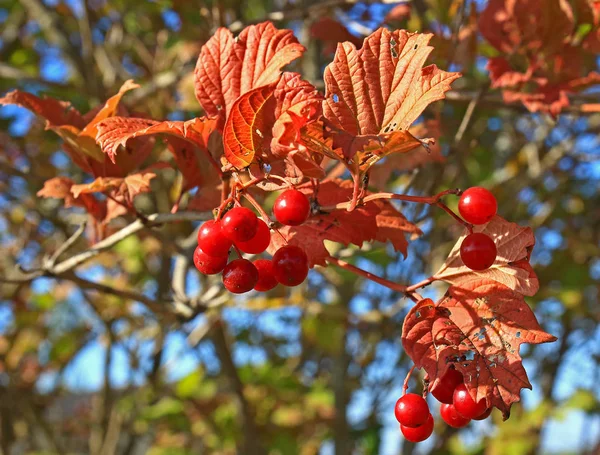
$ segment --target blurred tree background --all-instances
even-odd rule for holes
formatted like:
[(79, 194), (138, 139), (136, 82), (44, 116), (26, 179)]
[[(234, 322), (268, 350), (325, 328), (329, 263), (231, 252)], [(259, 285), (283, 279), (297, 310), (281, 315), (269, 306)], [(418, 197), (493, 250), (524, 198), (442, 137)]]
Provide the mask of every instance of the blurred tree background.
[[(481, 184), (496, 193), (500, 214), (534, 229), (538, 241), (531, 260), (542, 284), (539, 294), (528, 300), (545, 330), (559, 337), (559, 342), (522, 351), (533, 387), (502, 424), (500, 415), (458, 431), (440, 424), (433, 439), (417, 446), (403, 441), (392, 411), (410, 364), (400, 345), (401, 321), (413, 302), (390, 290), (333, 267), (314, 269), (302, 287), (239, 299), (224, 293), (218, 280), (202, 278), (190, 264), (198, 223), (184, 222), (141, 230), (62, 277), (41, 277), (17, 284), (5, 281), (16, 269), (38, 266), (45, 253), (53, 254), (88, 218), (78, 208), (64, 208), (61, 201), (36, 197), (46, 179), (65, 175), (80, 183), (91, 179), (64, 154), (59, 137), (44, 129), (44, 122), (20, 107), (0, 107), (0, 279), (0, 384), (0, 447), (4, 454), (303, 454), (467, 454), (600, 453), (600, 134), (600, 85), (570, 94), (557, 119), (548, 112), (532, 112), (521, 102), (507, 104), (497, 84), (491, 84), (486, 63), (502, 52), (484, 37), (478, 23), (488, 2), (468, 0), (418, 0), (402, 3), (331, 0), (155, 0), (1, 0), (0, 5), (0, 95), (15, 88), (67, 100), (84, 113), (105, 102), (129, 78), (142, 85), (123, 98), (128, 111), (160, 119), (184, 120), (202, 114), (193, 92), (193, 69), (201, 46), (220, 25), (238, 33), (245, 25), (267, 20), (293, 30), (308, 52), (291, 67), (322, 89), (322, 74), (339, 40), (357, 42), (380, 26), (434, 32), (432, 63), (464, 74), (444, 101), (431, 106), (421, 124), (437, 132), (438, 144), (425, 159), (391, 160), (374, 170), (371, 185), (427, 196), (448, 188)], [(337, 251), (362, 267), (400, 283), (417, 282), (433, 273), (445, 259), (461, 230), (443, 212), (403, 204), (403, 211), (425, 234), (410, 244), (408, 259), (377, 244)], [(598, 3), (575, 0), (572, 34), (583, 75), (597, 68)], [(135, 201), (141, 213), (169, 212), (182, 182), (177, 173), (168, 169), (152, 181), (153, 191)], [(111, 233), (133, 221), (120, 216), (107, 227)], [(79, 237), (72, 247), (76, 253), (90, 249), (89, 242)], [(436, 298), (443, 289), (432, 286), (423, 295)], [(539, 17), (545, 16), (546, 2), (537, 1)], [(153, 153), (164, 154), (162, 144)]]

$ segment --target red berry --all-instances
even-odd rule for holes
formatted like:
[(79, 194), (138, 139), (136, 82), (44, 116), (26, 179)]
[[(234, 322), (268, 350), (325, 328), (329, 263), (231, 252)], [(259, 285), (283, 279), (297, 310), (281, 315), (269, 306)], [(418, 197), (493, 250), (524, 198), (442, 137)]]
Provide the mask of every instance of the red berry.
[(402, 425), (400, 425), (401, 432), (408, 441), (415, 442), (421, 442), (425, 440), (430, 437), (433, 432), (434, 425), (434, 421), (433, 416), (429, 413), (425, 423), (417, 427), (409, 427)]
[(472, 420), (476, 420), (479, 421), (487, 419), (490, 415), (492, 411), (492, 409), (494, 408), (490, 407), (482, 414), (477, 417), (472, 419)]
[(299, 247), (291, 245), (280, 247), (274, 255), (272, 260), (274, 273), (275, 277), (279, 283), (288, 286), (296, 286), (302, 283), (306, 278), (309, 270), (307, 257), (304, 251)]
[(226, 289), (235, 294), (239, 294), (247, 292), (253, 289), (257, 282), (259, 276), (256, 267), (249, 261), (245, 259), (237, 259), (227, 264), (223, 272), (223, 282)]
[(198, 233), (198, 246), (200, 246), (203, 252), (209, 255), (222, 257), (227, 255), (232, 245), (232, 241), (225, 236), (222, 231), (220, 222), (211, 220), (203, 223)]
[(221, 222), (223, 234), (233, 242), (243, 242), (248, 241), (254, 237), (257, 231), (258, 223), (258, 219), (253, 211), (244, 207), (235, 207), (225, 214)]
[(196, 267), (200, 272), (206, 275), (211, 275), (219, 273), (224, 269), (227, 264), (228, 257), (227, 255), (221, 256), (213, 256), (206, 254), (199, 246), (194, 250), (193, 260)]
[(435, 388), (430, 391), (433, 396), (441, 403), (452, 404), (454, 390), (458, 385), (463, 383), (463, 377), (460, 372), (453, 368), (449, 368)]
[(270, 244), (271, 234), (269, 229), (266, 223), (262, 219), (258, 219), (256, 234), (249, 240), (244, 242), (240, 241), (235, 243), (236, 245), (242, 252), (250, 254), (259, 254), (265, 251)]
[(424, 424), (430, 414), (428, 404), (422, 396), (412, 393), (407, 393), (398, 399), (395, 406), (395, 417), (402, 426), (414, 428)]
[(486, 400), (483, 399), (476, 403), (472, 398), (464, 384), (460, 384), (455, 390), (453, 396), (453, 404), (457, 412), (466, 418), (472, 419), (481, 415), (487, 410)]
[(443, 420), (450, 426), (456, 428), (460, 428), (466, 426), (471, 420), (467, 418), (458, 413), (453, 404), (442, 404), (440, 411), (440, 414)]
[(288, 189), (278, 196), (275, 202), (273, 209), (276, 218), (281, 224), (292, 226), (298, 226), (305, 222), (310, 213), (310, 202), (305, 194), (295, 189)]
[(275, 277), (273, 268), (273, 264), (271, 260), (263, 259), (257, 259), (253, 263), (258, 272), (258, 280), (254, 288), (255, 290), (260, 291), (268, 291), (274, 288), (278, 283)]
[(494, 263), (497, 255), (497, 249), (493, 240), (485, 234), (481, 233), (473, 233), (466, 236), (460, 247), (460, 255), (463, 262), (467, 267), (473, 270), (479, 271), (487, 269)]
[(462, 193), (458, 206), (459, 211), (464, 220), (475, 225), (479, 225), (487, 223), (493, 218), (497, 211), (497, 201), (493, 194), (487, 189), (480, 187), (471, 187)]

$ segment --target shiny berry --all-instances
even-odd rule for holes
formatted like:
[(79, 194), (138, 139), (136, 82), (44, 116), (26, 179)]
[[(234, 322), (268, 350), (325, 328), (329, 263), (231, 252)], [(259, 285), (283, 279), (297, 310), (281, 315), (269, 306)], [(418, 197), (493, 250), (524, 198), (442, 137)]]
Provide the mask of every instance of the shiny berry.
[(276, 218), (281, 224), (292, 226), (296, 226), (300, 225), (306, 221), (310, 213), (310, 202), (305, 194), (295, 189), (288, 189), (279, 195), (275, 202), (273, 209)]
[(487, 419), (490, 415), (492, 411), (492, 407), (490, 407), (483, 413), (477, 417), (472, 419), (472, 420), (476, 420), (479, 421)]
[(257, 259), (253, 263), (258, 272), (258, 280), (254, 287), (255, 290), (264, 292), (273, 289), (278, 283), (275, 277), (273, 268), (273, 264), (271, 260), (265, 259)]
[(456, 428), (460, 428), (466, 426), (471, 420), (467, 418), (458, 413), (453, 404), (442, 404), (440, 411), (440, 414), (443, 420), (450, 426)]
[(202, 273), (206, 275), (211, 275), (219, 273), (226, 267), (228, 259), (228, 255), (220, 256), (213, 256), (206, 254), (198, 245), (194, 252), (193, 259), (195, 267)]
[(270, 244), (271, 234), (269, 229), (266, 223), (262, 219), (258, 219), (256, 234), (249, 240), (244, 242), (235, 242), (235, 244), (242, 252), (250, 254), (259, 254), (265, 251)]
[(463, 383), (463, 377), (460, 372), (453, 368), (449, 368), (434, 389), (431, 389), (431, 393), (440, 403), (452, 404), (454, 390), (458, 385)]
[(257, 282), (259, 276), (256, 267), (249, 261), (245, 259), (237, 259), (227, 264), (223, 272), (223, 282), (226, 289), (235, 294), (239, 294), (247, 292), (253, 289)]
[(453, 396), (453, 404), (457, 412), (466, 418), (471, 419), (478, 417), (484, 413), (487, 409), (486, 400), (482, 399), (476, 403), (472, 398), (464, 384), (460, 384), (455, 390)]
[(411, 427), (400, 425), (401, 432), (408, 441), (417, 443), (425, 440), (430, 437), (433, 432), (434, 426), (434, 421), (433, 416), (429, 413), (426, 420), (422, 425), (415, 427)]
[(462, 193), (458, 206), (459, 211), (464, 220), (471, 224), (478, 225), (484, 224), (488, 222), (493, 218), (497, 211), (497, 201), (493, 194), (487, 189), (480, 187), (471, 187)]
[(487, 269), (494, 263), (497, 255), (497, 249), (495, 243), (488, 235), (481, 233), (473, 233), (466, 236), (460, 247), (460, 256), (464, 264), (469, 268), (476, 271), (479, 271)]
[(211, 220), (202, 224), (198, 233), (198, 246), (200, 246), (203, 252), (212, 256), (226, 256), (228, 253), (232, 245), (232, 241), (225, 236), (222, 231), (220, 222)]
[(309, 270), (307, 257), (304, 251), (299, 247), (291, 245), (286, 245), (277, 250), (272, 259), (275, 277), (278, 282), (286, 286), (296, 286), (302, 283), (306, 278)]
[(399, 398), (397, 401), (394, 409), (396, 418), (401, 425), (408, 427), (417, 427), (425, 423), (430, 413), (428, 405), (424, 398), (422, 396), (412, 393), (408, 393)]
[(258, 219), (253, 211), (244, 207), (235, 207), (225, 214), (221, 222), (223, 234), (233, 242), (243, 242), (248, 241), (254, 237), (257, 231), (258, 223)]

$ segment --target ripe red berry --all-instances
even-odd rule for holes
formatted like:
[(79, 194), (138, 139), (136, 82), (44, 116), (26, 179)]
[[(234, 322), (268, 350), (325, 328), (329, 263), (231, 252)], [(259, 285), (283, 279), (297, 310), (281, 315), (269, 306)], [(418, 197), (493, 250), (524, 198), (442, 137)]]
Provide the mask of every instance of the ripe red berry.
[(492, 411), (492, 409), (494, 408), (490, 407), (482, 414), (477, 417), (472, 419), (472, 420), (476, 420), (479, 421), (487, 419), (490, 415)]
[(424, 398), (422, 396), (412, 393), (408, 393), (399, 398), (397, 401), (394, 409), (396, 418), (400, 424), (406, 427), (417, 427), (425, 423), (430, 413), (428, 405)]
[(264, 292), (273, 289), (278, 283), (275, 277), (273, 268), (273, 264), (271, 260), (265, 259), (257, 259), (253, 263), (258, 272), (258, 280), (254, 287), (255, 290)]
[(476, 403), (472, 398), (464, 384), (460, 384), (455, 390), (453, 396), (453, 404), (457, 412), (466, 418), (471, 419), (475, 418), (483, 414), (487, 409), (486, 400), (483, 399)]
[(299, 247), (291, 245), (286, 245), (277, 250), (272, 259), (275, 277), (278, 282), (286, 286), (296, 286), (302, 283), (306, 278), (309, 270), (307, 257), (304, 251)]
[(268, 226), (262, 219), (258, 219), (256, 234), (249, 240), (244, 242), (240, 241), (234, 243), (242, 252), (250, 254), (259, 254), (265, 251), (269, 245), (271, 237), (271, 234)]
[(206, 275), (211, 275), (219, 273), (224, 269), (227, 264), (228, 257), (227, 255), (221, 256), (213, 256), (206, 254), (198, 245), (194, 252), (193, 259), (195, 267), (202, 273)]
[(458, 413), (453, 404), (442, 404), (440, 411), (440, 414), (443, 420), (450, 426), (456, 428), (460, 428), (466, 426), (471, 420), (467, 418)]
[(407, 440), (413, 442), (421, 442), (425, 440), (430, 437), (433, 432), (434, 425), (434, 421), (433, 417), (430, 412), (424, 424), (417, 427), (408, 427), (400, 424), (400, 428), (402, 433)]
[(480, 187), (471, 187), (462, 193), (458, 206), (459, 211), (464, 220), (475, 225), (479, 225), (487, 223), (493, 218), (497, 211), (497, 201), (493, 194), (487, 189)]
[(295, 189), (288, 189), (279, 195), (275, 202), (273, 209), (276, 218), (281, 224), (292, 226), (298, 226), (305, 222), (310, 213), (310, 202), (305, 194)]
[(222, 230), (223, 234), (233, 242), (242, 242), (249, 241), (256, 233), (258, 225), (258, 219), (253, 211), (244, 207), (235, 207), (225, 214), (221, 222)]
[(198, 233), (198, 244), (204, 253), (209, 255), (222, 257), (227, 255), (232, 245), (232, 241), (225, 236), (222, 231), (220, 222), (218, 221), (210, 220), (203, 223)]
[(235, 294), (239, 294), (247, 292), (253, 289), (258, 280), (258, 272), (255, 266), (249, 261), (245, 259), (237, 259), (227, 264), (223, 272), (223, 282), (226, 289)]
[(485, 234), (481, 233), (473, 233), (466, 236), (460, 247), (460, 255), (463, 262), (467, 267), (473, 270), (479, 271), (487, 269), (494, 263), (497, 255), (497, 249), (493, 240)]
[(453, 368), (449, 368), (435, 388), (430, 391), (433, 396), (441, 403), (452, 404), (454, 390), (458, 385), (463, 383), (463, 377), (460, 372)]

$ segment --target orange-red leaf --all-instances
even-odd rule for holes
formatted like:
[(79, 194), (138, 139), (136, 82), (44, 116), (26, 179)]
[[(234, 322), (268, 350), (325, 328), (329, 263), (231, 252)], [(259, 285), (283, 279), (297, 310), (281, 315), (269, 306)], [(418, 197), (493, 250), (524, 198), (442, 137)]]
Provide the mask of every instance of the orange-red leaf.
[(405, 350), (417, 367), (424, 368), (428, 375), (431, 389), (435, 387), (452, 364), (462, 373), (468, 390), (474, 400), (485, 399), (490, 406), (494, 406), (503, 412), (504, 418), (508, 418), (511, 404), (519, 400), (521, 388), (531, 388), (519, 354), (520, 344), (525, 343), (536, 344), (554, 341), (556, 338), (543, 331), (522, 295), (496, 282), (483, 279), (467, 282), (464, 287), (453, 286), (448, 289), (445, 297), (435, 304), (429, 299), (421, 300), (406, 316), (403, 327), (402, 342)]
[(274, 120), (275, 100), (273, 96), (276, 84), (272, 84), (251, 90), (237, 99), (233, 105), (224, 127), (223, 134), (224, 154), (226, 159), (239, 170), (248, 166), (253, 162), (256, 154), (260, 155), (268, 151), (271, 135), (271, 130)]
[(429, 34), (408, 33), (403, 30), (393, 32), (380, 28), (364, 40), (363, 47), (359, 50), (350, 43), (339, 44), (334, 60), (325, 70), (326, 99), (323, 104), (324, 116), (335, 126), (355, 136), (384, 133), (408, 129), (430, 103), (445, 98), (445, 92), (449, 90), (451, 82), (460, 77), (460, 73), (452, 73), (440, 70), (434, 65), (423, 68), (424, 63), (433, 48), (427, 44), (433, 35)]
[(220, 28), (202, 48), (195, 70), (195, 82), (196, 96), (208, 116), (218, 118), (219, 126), (223, 124), (236, 99), (254, 88), (271, 84), (278, 80), (283, 67), (300, 56), (304, 50), (290, 30), (277, 30), (270, 21), (246, 27), (235, 40), (228, 29)]
[(82, 116), (70, 103), (46, 97), (40, 98), (32, 94), (18, 90), (15, 90), (8, 93), (3, 97), (0, 98), (0, 105), (16, 105), (25, 108), (38, 115), (46, 119), (49, 125), (56, 126), (69, 125), (79, 129), (83, 128), (85, 124)]
[(202, 181), (202, 157), (197, 155), (194, 145), (204, 153), (209, 153), (207, 147), (209, 137), (216, 130), (216, 121), (212, 119), (200, 118), (195, 118), (188, 121), (169, 121), (159, 122), (154, 120), (139, 118), (111, 117), (97, 124), (98, 132), (96, 140), (106, 154), (113, 160), (117, 159), (119, 147), (124, 147), (129, 140), (139, 137), (157, 134), (167, 134), (171, 136), (167, 141), (169, 148), (173, 154), (179, 169), (185, 177), (188, 188), (197, 185)]
[(108, 178), (100, 177), (87, 184), (74, 184), (71, 188), (71, 192), (76, 199), (81, 195), (99, 192), (110, 192), (112, 196), (122, 196), (130, 200), (139, 194), (150, 191), (150, 181), (157, 175), (149, 170), (144, 170), (137, 173), (129, 175), (123, 178), (107, 177)]
[(460, 257), (460, 246), (467, 234), (467, 231), (460, 237), (448, 257), (446, 261), (433, 277), (458, 286), (465, 286), (469, 281), (485, 279), (502, 284), (513, 290), (528, 296), (534, 295), (539, 290), (539, 281), (528, 263), (531, 251), (535, 243), (535, 238), (531, 229), (507, 221), (497, 215), (488, 224), (474, 227), (474, 232), (482, 232), (490, 236), (495, 241), (497, 248), (497, 259), (489, 269), (481, 271), (473, 271), (465, 266)]

